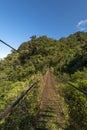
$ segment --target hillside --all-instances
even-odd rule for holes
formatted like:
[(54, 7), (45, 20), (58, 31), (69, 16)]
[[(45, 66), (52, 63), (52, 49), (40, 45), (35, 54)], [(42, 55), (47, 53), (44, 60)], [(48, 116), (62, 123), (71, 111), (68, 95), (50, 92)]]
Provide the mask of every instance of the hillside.
[(14, 100), (24, 91), (26, 90), (27, 86), (31, 85), (34, 81), (40, 80), (40, 81), (35, 89), (19, 103), (13, 112), (0, 122), (0, 129), (3, 130), (27, 130), (25, 129), (33, 130), (34, 126), (35, 126), (35, 122), (39, 109), (39, 102), (41, 97), (41, 93), (43, 86), (42, 84), (43, 80), (41, 80), (41, 79), (48, 69), (49, 67), (56, 80), (56, 88), (60, 93), (61, 101), (64, 106), (65, 111), (65, 115), (68, 117), (68, 121), (67, 128), (60, 128), (63, 130), (63, 129), (68, 130), (86, 130), (87, 128), (87, 96), (73, 88), (68, 84), (68, 81), (73, 82), (77, 87), (82, 89), (87, 92), (87, 32), (77, 32), (65, 38), (62, 38), (58, 40), (51, 38), (46, 37), (48, 36), (39, 36), (41, 37), (32, 36), (30, 40), (21, 44), (17, 51), (12, 51), (12, 53), (7, 56), (4, 60), (0, 60), (0, 113), (1, 113), (10, 105), (11, 105)]

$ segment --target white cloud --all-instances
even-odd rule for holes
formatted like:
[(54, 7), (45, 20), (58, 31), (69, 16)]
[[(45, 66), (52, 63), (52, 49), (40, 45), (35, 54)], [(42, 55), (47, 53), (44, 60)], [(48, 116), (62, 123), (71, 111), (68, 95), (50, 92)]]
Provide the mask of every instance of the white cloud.
[(83, 31), (85, 31), (87, 28), (87, 19), (83, 20), (82, 20), (78, 22), (77, 26), (78, 30)]

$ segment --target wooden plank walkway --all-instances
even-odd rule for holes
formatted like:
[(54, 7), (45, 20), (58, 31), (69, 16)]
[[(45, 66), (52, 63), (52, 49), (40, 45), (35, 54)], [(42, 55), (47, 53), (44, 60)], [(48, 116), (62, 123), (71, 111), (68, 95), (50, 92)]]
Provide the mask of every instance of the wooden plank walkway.
[(36, 127), (35, 130), (60, 130), (60, 128), (63, 128), (66, 124), (64, 113), (62, 109), (61, 104), (60, 97), (58, 93), (56, 93), (55, 82), (49, 69), (48, 70), (45, 75), (44, 77), (45, 85), (42, 95), (40, 106), (40, 110), (38, 115), (36, 123)]

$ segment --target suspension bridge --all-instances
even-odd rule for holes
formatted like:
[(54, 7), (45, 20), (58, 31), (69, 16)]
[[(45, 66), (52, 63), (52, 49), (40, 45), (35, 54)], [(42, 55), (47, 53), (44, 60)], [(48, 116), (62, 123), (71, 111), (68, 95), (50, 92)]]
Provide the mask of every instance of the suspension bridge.
[[(44, 83), (43, 90), (40, 101), (39, 109), (38, 114), (36, 118), (35, 124), (35, 128), (33, 129), (38, 130), (60, 130), (61, 128), (63, 129), (67, 123), (67, 121), (65, 117), (65, 113), (64, 113), (62, 104), (61, 103), (61, 97), (59, 93), (57, 91), (55, 85), (56, 87), (56, 83), (53, 75), (49, 68), (48, 68), (44, 76), (43, 75)], [(24, 91), (13, 103), (13, 104), (6, 109), (5, 109), (3, 113), (0, 114), (0, 120), (3, 120), (7, 115), (8, 117), (9, 113), (13, 111), (13, 110), (21, 100), (31, 92), (36, 86), (36, 84), (40, 81), (36, 81), (38, 82), (34, 82), (31, 86), (29, 86), (27, 90)], [(87, 95), (87, 92), (81, 89), (80, 89), (76, 86), (70, 82), (68, 84), (79, 91), (86, 95)], [(8, 44), (1, 40), (0, 41), (1, 42), (9, 47), (15, 51), (17, 51), (16, 49), (12, 47)]]

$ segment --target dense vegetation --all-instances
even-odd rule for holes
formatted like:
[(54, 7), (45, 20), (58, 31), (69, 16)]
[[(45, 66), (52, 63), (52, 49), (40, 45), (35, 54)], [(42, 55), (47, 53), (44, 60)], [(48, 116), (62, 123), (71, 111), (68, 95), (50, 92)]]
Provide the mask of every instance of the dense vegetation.
[[(17, 52), (14, 51), (10, 54), (3, 60), (0, 61), (0, 113), (12, 103), (20, 94), (23, 90), (26, 90), (26, 87), (33, 83), (35, 81), (39, 79), (46, 71), (49, 66), (58, 80), (60, 79), (62, 83), (60, 84), (59, 84), (63, 94), (66, 103), (68, 107), (69, 123), (67, 127), (67, 129), (72, 130), (86, 130), (87, 128), (87, 96), (83, 94), (66, 83), (69, 81), (73, 82), (77, 87), (79, 87), (84, 90), (87, 91), (87, 33), (85, 32), (78, 32), (74, 34), (73, 34), (66, 38), (62, 38), (58, 40), (53, 39), (46, 36), (39, 36), (41, 37), (32, 36), (30, 41), (22, 43), (20, 47), (18, 48)], [(25, 130), (30, 127), (30, 130), (33, 130), (35, 123), (36, 116), (38, 112), (39, 101), (40, 95), (41, 84), (39, 83), (34, 91), (22, 100), (20, 104), (16, 107), (14, 112), (13, 112), (3, 120), (0, 124), (0, 129), (3, 130), (13, 130), (11, 129), (18, 130)]]

